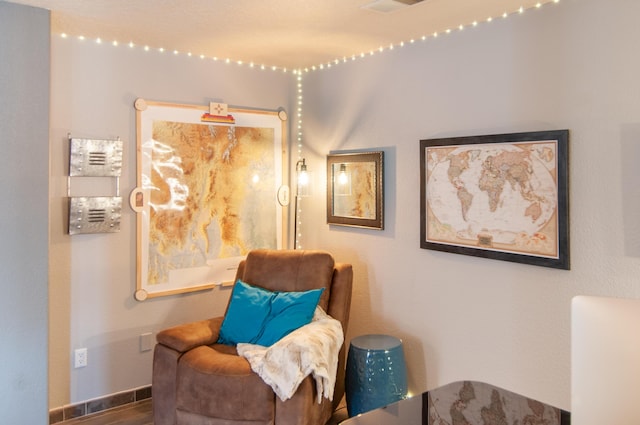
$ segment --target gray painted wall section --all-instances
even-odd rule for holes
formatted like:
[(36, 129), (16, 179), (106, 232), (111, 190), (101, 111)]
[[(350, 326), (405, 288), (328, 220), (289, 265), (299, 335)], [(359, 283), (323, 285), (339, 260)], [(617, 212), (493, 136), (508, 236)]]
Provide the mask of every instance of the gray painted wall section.
[[(385, 150), (385, 230), (379, 231), (325, 225), (326, 196), (320, 189), (303, 202), (302, 247), (325, 248), (354, 265), (355, 286), (348, 337), (366, 333), (391, 333), (404, 339), (411, 389), (414, 393), (467, 378), (487, 382), (566, 409), (570, 408), (571, 347), (570, 340), (571, 297), (581, 294), (634, 298), (640, 297), (640, 224), (639, 168), (640, 148), (640, 55), (640, 27), (634, 21), (640, 13), (640, 1), (561, 0), (526, 12), (421, 41), (305, 76), (304, 156), (320, 182), (324, 180), (326, 156), (331, 150), (380, 149)], [(570, 132), (571, 271), (567, 271), (420, 249), (419, 139), (568, 128)]]
[[(206, 59), (129, 47), (124, 43), (117, 47), (52, 34), (51, 97), (51, 160), (50, 191), (51, 213), (51, 286), (57, 288), (51, 293), (50, 406), (54, 408), (151, 384), (152, 351), (140, 351), (139, 336), (144, 333), (156, 334), (159, 330), (180, 323), (214, 317), (223, 313), (230, 291), (222, 289), (136, 301), (133, 295), (136, 288), (136, 215), (128, 205), (128, 195), (136, 187), (136, 121), (134, 101), (139, 97), (152, 101), (205, 105), (210, 101), (225, 102), (232, 106), (275, 110), (283, 106), (293, 118), (290, 104), (296, 78), (290, 73), (262, 70)], [(122, 138), (124, 146), (123, 170), (119, 185), (124, 199), (120, 232), (108, 234), (89, 234), (69, 236), (67, 232), (67, 173), (69, 132), (75, 138)], [(114, 183), (103, 178), (76, 178), (70, 187), (74, 196), (114, 195)], [(74, 369), (71, 363), (73, 349), (88, 348), (88, 367)], [(81, 179), (91, 180), (86, 185)]]
[(48, 183), (49, 79), (50, 32), (49, 11), (0, 2), (0, 172), (0, 198), (3, 205), (0, 222), (0, 282), (2, 289), (0, 304), (0, 412), (2, 424), (48, 424), (47, 376), (48, 294)]

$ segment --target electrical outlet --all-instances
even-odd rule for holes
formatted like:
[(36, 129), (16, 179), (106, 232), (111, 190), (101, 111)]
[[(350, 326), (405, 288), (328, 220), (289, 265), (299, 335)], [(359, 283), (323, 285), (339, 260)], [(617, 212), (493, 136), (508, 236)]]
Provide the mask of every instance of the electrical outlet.
[(152, 346), (153, 344), (152, 333), (145, 333), (140, 335), (140, 351), (143, 352), (149, 351), (153, 348)]
[(74, 351), (74, 368), (77, 368), (86, 367), (88, 363), (87, 354), (87, 348), (79, 348)]

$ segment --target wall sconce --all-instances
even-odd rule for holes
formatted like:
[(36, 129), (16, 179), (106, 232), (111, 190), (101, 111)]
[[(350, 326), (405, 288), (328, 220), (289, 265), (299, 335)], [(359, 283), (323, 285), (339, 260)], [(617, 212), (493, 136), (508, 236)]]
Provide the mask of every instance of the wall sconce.
[(297, 181), (297, 185), (296, 192), (297, 196), (305, 197), (309, 195), (309, 174), (307, 170), (307, 166), (304, 158), (296, 162)]

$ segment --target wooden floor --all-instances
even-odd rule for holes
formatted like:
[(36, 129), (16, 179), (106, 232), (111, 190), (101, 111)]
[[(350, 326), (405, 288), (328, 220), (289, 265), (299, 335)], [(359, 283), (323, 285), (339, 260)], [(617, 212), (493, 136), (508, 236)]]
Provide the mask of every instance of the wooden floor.
[[(55, 425), (153, 425), (152, 412), (152, 401), (150, 399), (131, 404), (124, 407), (117, 408), (79, 418), (61, 422)], [(346, 407), (343, 400), (338, 409), (327, 425), (336, 425), (347, 418)]]

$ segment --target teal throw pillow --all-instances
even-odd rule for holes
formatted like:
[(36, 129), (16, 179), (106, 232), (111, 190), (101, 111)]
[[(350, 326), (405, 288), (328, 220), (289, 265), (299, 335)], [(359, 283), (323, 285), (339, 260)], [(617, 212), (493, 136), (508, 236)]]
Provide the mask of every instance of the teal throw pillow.
[(271, 310), (271, 301), (274, 295), (273, 292), (249, 285), (239, 280), (238, 279), (233, 289), (229, 306), (221, 327), (218, 342), (223, 344), (234, 345), (241, 342), (250, 342), (256, 340), (264, 327)]
[(271, 312), (262, 333), (255, 343), (259, 345), (270, 346), (293, 331), (311, 322), (317, 305), (325, 288), (311, 290), (300, 292), (276, 292), (274, 297), (271, 302)]
[(240, 343), (248, 343), (269, 346), (276, 342), (291, 332), (311, 322), (315, 309), (325, 288), (306, 291), (292, 292), (272, 292), (265, 289), (253, 286), (238, 280), (233, 290), (229, 306), (221, 327), (218, 343), (233, 345)]

